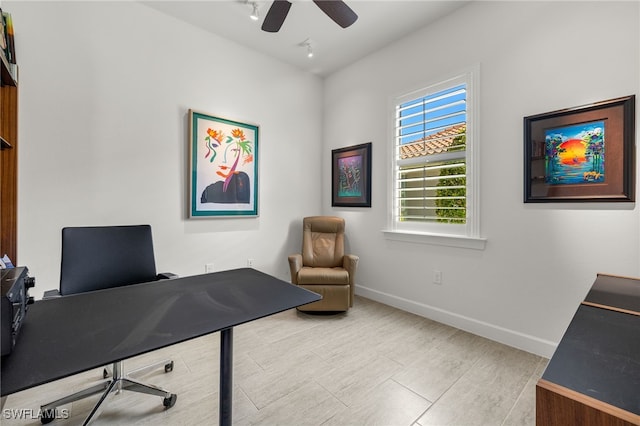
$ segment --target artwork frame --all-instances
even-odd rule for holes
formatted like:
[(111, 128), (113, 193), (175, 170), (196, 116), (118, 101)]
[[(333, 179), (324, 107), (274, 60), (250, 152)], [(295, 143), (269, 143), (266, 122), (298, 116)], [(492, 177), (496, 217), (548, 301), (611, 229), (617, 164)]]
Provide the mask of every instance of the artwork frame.
[[(332, 206), (341, 207), (371, 207), (371, 160), (372, 142), (332, 150)], [(352, 167), (351, 171), (342, 173), (346, 167)]]
[(618, 98), (551, 112), (524, 117), (524, 203), (561, 202), (635, 202), (635, 94)]
[(259, 128), (257, 124), (247, 123), (189, 109), (189, 218), (234, 217), (258, 217), (259, 211)]

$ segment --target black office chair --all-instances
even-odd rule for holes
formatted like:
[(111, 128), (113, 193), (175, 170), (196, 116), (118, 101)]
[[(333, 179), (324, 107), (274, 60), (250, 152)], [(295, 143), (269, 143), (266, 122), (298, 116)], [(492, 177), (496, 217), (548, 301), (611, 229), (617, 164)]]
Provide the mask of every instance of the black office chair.
[[(151, 228), (148, 224), (132, 226), (70, 227), (62, 229), (62, 258), (59, 290), (46, 291), (43, 298), (62, 297), (73, 294), (176, 277), (170, 273), (156, 274)], [(132, 380), (162, 366), (165, 372), (173, 371), (173, 360), (165, 360), (124, 374), (123, 361), (114, 362), (111, 373), (105, 368), (103, 375), (107, 380), (86, 389), (41, 406), (41, 423), (47, 424), (56, 418), (56, 407), (94, 395), (102, 393), (101, 397), (86, 419), (84, 425), (88, 424), (99, 415), (102, 404), (111, 393), (127, 390), (159, 396), (163, 398), (163, 405), (168, 409), (176, 403), (177, 395), (155, 386)]]

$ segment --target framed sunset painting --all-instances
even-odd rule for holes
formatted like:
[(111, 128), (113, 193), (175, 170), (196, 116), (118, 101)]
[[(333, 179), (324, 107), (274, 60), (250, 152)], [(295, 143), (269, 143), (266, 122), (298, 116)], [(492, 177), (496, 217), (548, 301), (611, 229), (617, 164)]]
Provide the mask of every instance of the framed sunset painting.
[(524, 202), (564, 202), (607, 201), (630, 202), (635, 200), (635, 96), (631, 95), (587, 105), (532, 116), (524, 117), (524, 147), (525, 157)]

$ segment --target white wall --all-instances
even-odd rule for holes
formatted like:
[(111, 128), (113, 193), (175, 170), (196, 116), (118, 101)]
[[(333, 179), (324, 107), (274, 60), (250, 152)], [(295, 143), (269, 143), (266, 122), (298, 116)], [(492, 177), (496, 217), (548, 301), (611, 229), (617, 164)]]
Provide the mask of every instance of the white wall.
[[(323, 204), (325, 212), (345, 216), (352, 251), (361, 256), (357, 293), (541, 354), (549, 357), (593, 281), (597, 272), (639, 276), (639, 212), (634, 203), (544, 204), (523, 204), (523, 117), (640, 92), (640, 13), (639, 2), (481, 2), (475, 3), (329, 77), (325, 82), (324, 125), (325, 150), (373, 141), (372, 209), (330, 208), (330, 161), (323, 163)], [(481, 235), (489, 240), (484, 251), (388, 241), (381, 232), (387, 225), (387, 187), (389, 167), (389, 105), (392, 97), (427, 85), (475, 63), (480, 63), (480, 161)], [(443, 272), (443, 285), (432, 285), (432, 273), (436, 269)]]
[[(58, 285), (60, 230), (63, 225), (149, 223), (154, 227), (158, 268), (185, 275), (203, 272), (204, 263), (214, 262), (219, 270), (243, 266), (250, 256), (258, 268), (288, 280), (286, 254), (299, 249), (301, 216), (323, 212), (346, 217), (349, 251), (360, 255), (358, 293), (548, 356), (598, 272), (639, 276), (640, 242), (638, 212), (634, 204), (522, 204), (522, 117), (634, 93), (640, 88), (640, 11), (638, 2), (475, 2), (433, 25), (358, 62), (322, 81), (278, 62), (170, 18), (141, 5), (127, 2), (23, 2), (3, 0), (3, 7), (14, 16), (20, 70), (19, 259), (37, 278), (37, 292)], [(387, 219), (388, 141), (389, 98), (422, 86), (474, 62), (481, 65), (481, 232), (489, 241), (484, 251), (386, 241), (382, 234)], [(186, 220), (187, 112), (189, 108), (261, 124), (260, 218)], [(330, 149), (373, 141), (373, 207), (369, 209), (330, 208)], [(443, 286), (431, 285), (431, 270), (443, 270)]]
[[(176, 20), (135, 2), (3, 2), (3, 8), (13, 14), (20, 71), (19, 92), (19, 162), (18, 263), (28, 266), (38, 285), (32, 295), (39, 297), (44, 290), (58, 287), (60, 256), (60, 233), (63, 226), (150, 223), (153, 228), (157, 268), (183, 275), (203, 273), (205, 263), (213, 262), (217, 270), (244, 267), (248, 258), (255, 259), (254, 267), (288, 280), (287, 255), (300, 249), (302, 216), (320, 213), (321, 164), (316, 160), (321, 154), (322, 81), (318, 78)], [(187, 220), (187, 153), (188, 135), (187, 112), (189, 108), (236, 120), (259, 124), (260, 217), (252, 218)]]

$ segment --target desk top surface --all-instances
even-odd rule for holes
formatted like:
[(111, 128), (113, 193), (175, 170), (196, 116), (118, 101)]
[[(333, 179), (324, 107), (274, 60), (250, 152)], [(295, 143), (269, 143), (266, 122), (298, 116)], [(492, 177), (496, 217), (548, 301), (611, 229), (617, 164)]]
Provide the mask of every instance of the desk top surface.
[(579, 307), (562, 340), (558, 346), (545, 371), (542, 378), (640, 416), (640, 316), (584, 305)]
[(98, 367), (228, 328), (319, 300), (319, 295), (253, 269), (239, 269), (120, 287), (38, 301), (30, 306), (13, 352), (2, 360), (0, 382), (2, 396)]

